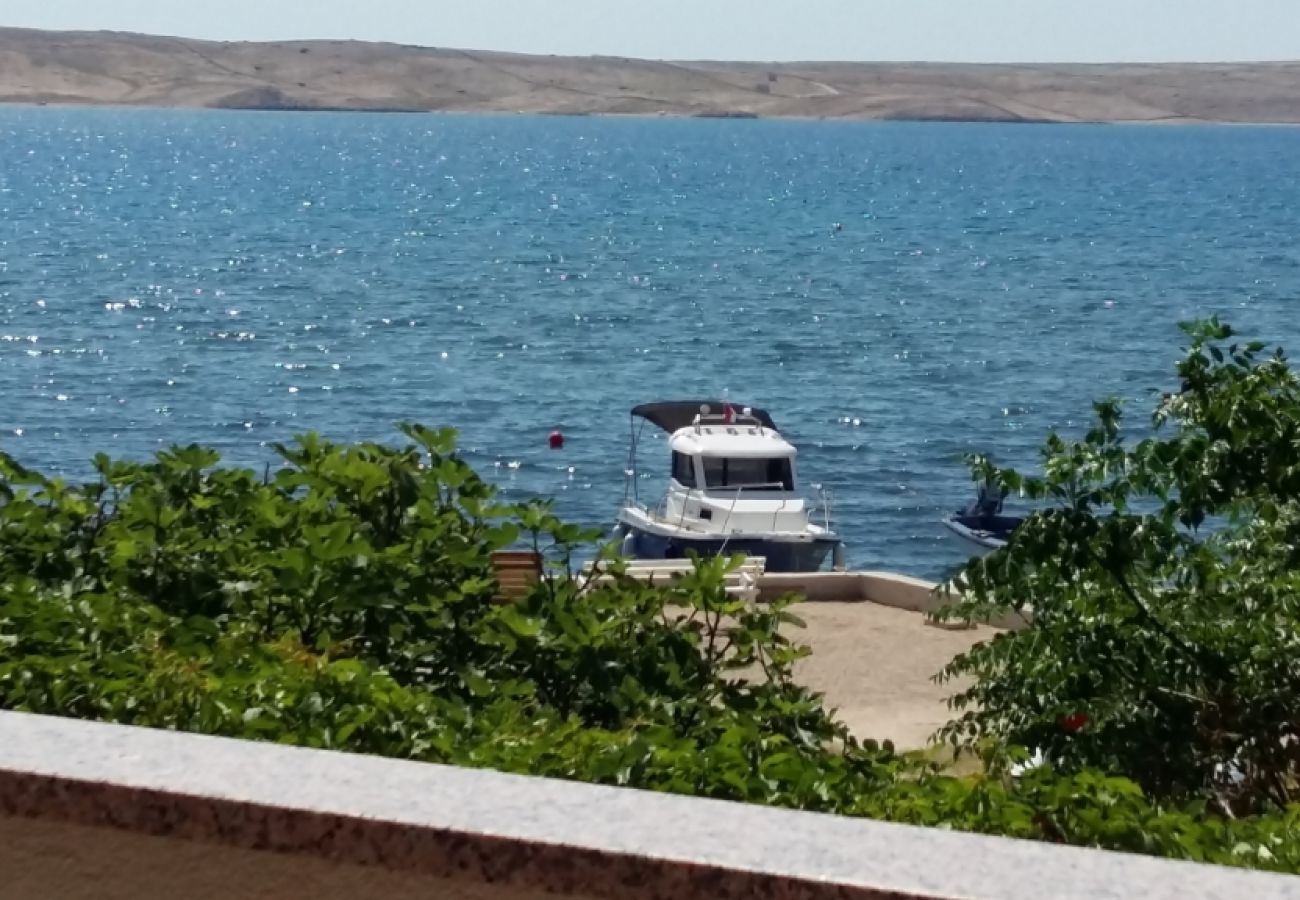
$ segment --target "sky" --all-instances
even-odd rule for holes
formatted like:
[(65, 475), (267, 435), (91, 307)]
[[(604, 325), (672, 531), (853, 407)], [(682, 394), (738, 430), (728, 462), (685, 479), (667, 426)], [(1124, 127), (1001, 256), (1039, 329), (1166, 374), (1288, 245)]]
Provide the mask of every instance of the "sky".
[(301, 38), (380, 40), (434, 46), (573, 55), (593, 54), (673, 59), (1027, 62), (1204, 61), (1300, 60), (1300, 0), (167, 0), (0, 0), (0, 25), (59, 29), (135, 31), (219, 40), (281, 40)]

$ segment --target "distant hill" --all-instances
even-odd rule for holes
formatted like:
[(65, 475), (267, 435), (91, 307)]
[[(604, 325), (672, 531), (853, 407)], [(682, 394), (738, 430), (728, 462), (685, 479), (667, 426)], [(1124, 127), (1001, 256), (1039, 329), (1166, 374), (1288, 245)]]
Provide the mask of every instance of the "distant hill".
[(0, 102), (268, 109), (337, 109), (390, 111), (473, 111), (597, 114), (941, 120), (1300, 123), (1300, 63), (1216, 64), (1017, 65), (821, 63), (670, 62), (606, 57), (554, 57), (342, 41), (220, 43), (132, 34), (51, 32), (0, 28)]

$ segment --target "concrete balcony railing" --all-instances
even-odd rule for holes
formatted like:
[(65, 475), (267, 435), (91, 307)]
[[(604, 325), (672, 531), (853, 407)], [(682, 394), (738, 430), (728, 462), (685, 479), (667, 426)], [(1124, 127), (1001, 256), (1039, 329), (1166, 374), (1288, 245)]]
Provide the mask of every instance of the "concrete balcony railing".
[(766, 808), (360, 756), (11, 713), (0, 713), (0, 897), (22, 900), (184, 900), (312, 898), (463, 898), (489, 900), (559, 897), (658, 900), (907, 898), (1013, 900), (1132, 898), (1277, 900), (1300, 896), (1300, 879), (1148, 858)]
[[(785, 594), (797, 594), (810, 602), (862, 602), (927, 614), (935, 612), (949, 601), (938, 584), (904, 575), (880, 571), (838, 571), (807, 573), (765, 573), (759, 583), (759, 595), (761, 600), (770, 600)], [(985, 624), (999, 629), (1018, 630), (1032, 621), (1032, 612), (1026, 611), (1007, 614)]]

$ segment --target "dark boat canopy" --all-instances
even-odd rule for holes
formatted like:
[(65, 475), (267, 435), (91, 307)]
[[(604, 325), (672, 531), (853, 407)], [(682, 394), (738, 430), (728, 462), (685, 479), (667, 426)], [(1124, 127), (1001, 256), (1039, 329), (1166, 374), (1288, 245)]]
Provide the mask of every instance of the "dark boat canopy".
[[(696, 416), (700, 414), (702, 406), (707, 406), (711, 414), (720, 415), (728, 403), (738, 416), (746, 408), (746, 404), (711, 400), (694, 400), (690, 401), (665, 401), (638, 405), (631, 410), (632, 416), (642, 418), (654, 424), (670, 434), (693, 423)], [(751, 415), (765, 427), (776, 430), (775, 423), (766, 411), (755, 407), (749, 407)]]

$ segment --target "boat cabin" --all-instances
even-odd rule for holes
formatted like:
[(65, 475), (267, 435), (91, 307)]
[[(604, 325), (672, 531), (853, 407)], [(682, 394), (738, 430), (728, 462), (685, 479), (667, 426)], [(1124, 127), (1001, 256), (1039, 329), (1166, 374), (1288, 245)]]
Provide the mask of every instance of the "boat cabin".
[(671, 475), (664, 508), (665, 519), (693, 522), (699, 530), (730, 532), (801, 530), (806, 526), (807, 514), (804, 498), (797, 493), (796, 448), (747, 409), (736, 412), (701, 411), (691, 424), (673, 432), (669, 440), (671, 455)]
[(672, 478), (680, 486), (686, 488), (793, 492), (795, 488), (795, 449), (777, 433), (754, 421), (714, 424), (700, 423), (677, 432), (669, 439), (672, 455)]

